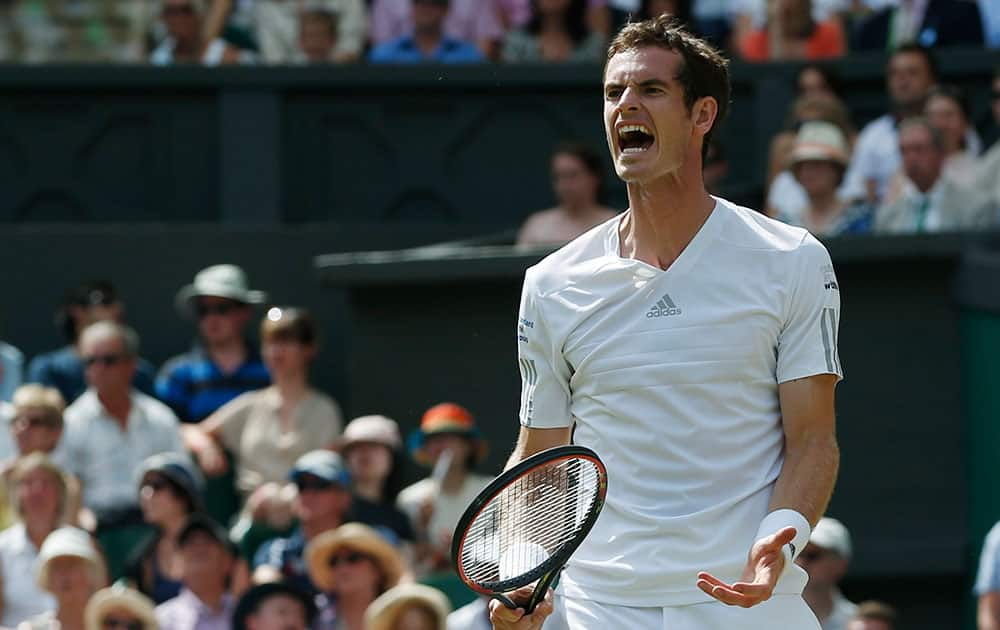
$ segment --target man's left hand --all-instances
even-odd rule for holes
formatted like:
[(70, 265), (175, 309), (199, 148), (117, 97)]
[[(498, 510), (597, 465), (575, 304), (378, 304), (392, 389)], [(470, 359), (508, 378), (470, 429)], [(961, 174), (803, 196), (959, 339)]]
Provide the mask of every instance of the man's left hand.
[(786, 559), (783, 548), (795, 538), (796, 530), (792, 527), (786, 527), (773, 535), (759, 540), (751, 548), (746, 566), (741, 576), (741, 580), (732, 584), (728, 584), (706, 572), (699, 572), (697, 586), (703, 591), (714, 598), (726, 604), (748, 608), (761, 603), (769, 599), (785, 567)]

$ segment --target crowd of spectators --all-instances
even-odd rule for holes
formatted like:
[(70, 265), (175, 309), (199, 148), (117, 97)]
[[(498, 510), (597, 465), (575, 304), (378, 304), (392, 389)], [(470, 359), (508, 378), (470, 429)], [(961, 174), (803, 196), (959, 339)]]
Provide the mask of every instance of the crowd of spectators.
[(911, 41), (927, 46), (1000, 46), (1000, 10), (992, 0), (585, 0), (3, 0), (0, 4), (0, 60), (29, 63), (65, 62), (238, 64), (350, 63), (367, 60), (373, 63), (590, 62), (602, 60), (608, 38), (626, 21), (669, 13), (734, 56), (750, 62), (830, 59), (855, 51), (886, 50)]
[[(889, 55), (886, 70), (887, 111), (857, 131), (841, 92), (840, 80), (831, 67), (812, 63), (802, 66), (796, 77), (796, 98), (789, 108), (785, 128), (771, 139), (763, 205), (752, 199), (731, 198), (721, 187), (728, 169), (723, 145), (713, 138), (704, 163), (704, 178), (707, 190), (746, 204), (784, 222), (800, 226), (821, 237), (870, 234), (907, 234), (1000, 229), (1000, 143), (1000, 65), (993, 73), (988, 114), (977, 125), (969, 99), (961, 89), (942, 80), (931, 48), (912, 43), (899, 46)], [(516, 242), (522, 246), (550, 246), (567, 242), (622, 210), (605, 206), (604, 165), (598, 153), (583, 144), (565, 143), (552, 152), (550, 172), (556, 206), (530, 214), (518, 231)]]
[[(471, 412), (457, 403), (441, 403), (429, 408), (406, 443), (395, 420), (375, 413), (344, 423), (338, 402), (309, 383), (309, 368), (319, 351), (319, 325), (305, 308), (270, 306), (265, 292), (253, 290), (241, 268), (224, 264), (206, 268), (176, 294), (177, 313), (195, 323), (194, 346), (155, 369), (140, 358), (140, 337), (127, 323), (125, 305), (110, 282), (88, 282), (69, 291), (55, 319), (68, 345), (32, 358), (23, 376), (17, 366), (4, 369), (0, 382), (14, 381), (10, 398), (0, 404), (0, 628), (87, 630), (232, 630), (343, 630), (444, 629), (453, 606), (449, 597), (424, 580), (448, 590), (456, 584), (449, 560), (450, 536), (466, 507), (492, 477), (476, 472), (487, 451)], [(404, 488), (402, 468), (408, 457), (427, 469), (427, 477)], [(480, 624), (487, 622), (484, 608), (475, 616)]]

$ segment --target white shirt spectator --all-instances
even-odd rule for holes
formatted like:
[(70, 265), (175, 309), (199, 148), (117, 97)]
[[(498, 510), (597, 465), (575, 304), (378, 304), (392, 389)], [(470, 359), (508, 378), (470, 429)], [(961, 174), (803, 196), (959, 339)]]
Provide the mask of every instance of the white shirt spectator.
[(93, 389), (89, 389), (65, 410), (65, 432), (63, 436), (70, 470), (80, 478), (83, 488), (83, 505), (96, 510), (137, 506), (136, 476), (144, 459), (154, 454), (169, 451), (184, 452), (179, 430), (179, 421), (171, 410), (164, 404), (133, 389), (131, 397), (132, 405), (124, 432), (119, 422), (108, 414)]
[(0, 578), (2, 585), (3, 614), (0, 618), (0, 627), (13, 628), (23, 621), (42, 613), (56, 608), (56, 601), (52, 595), (42, 590), (33, 578), (38, 551), (28, 537), (23, 523), (16, 523), (0, 533)]
[(459, 608), (448, 615), (447, 622), (447, 630), (492, 630), (493, 628), (489, 618), (488, 605), (488, 600), (482, 597), (477, 597), (477, 599), (468, 604)]
[[(176, 43), (173, 38), (167, 37), (153, 52), (150, 57), (150, 63), (159, 66), (168, 66), (174, 64), (174, 50)], [(222, 62), (226, 51), (227, 43), (218, 37), (207, 46), (201, 60), (201, 65), (210, 67), (219, 66)], [(254, 59), (252, 53), (245, 51), (239, 51), (239, 64), (253, 63)]]
[(835, 588), (833, 595), (833, 605), (830, 615), (824, 620), (821, 623), (822, 630), (845, 630), (848, 624), (855, 614), (857, 610), (858, 606), (844, 597), (840, 590)]
[[(891, 179), (901, 167), (897, 124), (892, 114), (885, 114), (866, 125), (857, 138), (853, 155), (841, 189), (842, 198), (853, 199), (865, 198), (867, 194), (866, 181), (871, 180), (877, 181), (877, 196), (876, 205), (883, 199)], [(965, 138), (967, 150), (975, 155), (980, 155), (983, 143), (974, 129), (968, 129)]]
[(423, 504), (433, 503), (434, 509), (427, 527), (428, 538), (435, 545), (444, 540), (449, 540), (462, 515), (478, 494), (493, 478), (469, 472), (466, 477), (460, 490), (454, 494), (438, 493), (438, 482), (431, 478), (426, 478), (411, 485), (401, 491), (397, 498), (397, 507), (408, 516), (416, 528), (420, 523), (419, 515)]
[(985, 540), (980, 556), (978, 570), (974, 586), (974, 594), (980, 597), (990, 592), (1000, 591), (1000, 521), (991, 528)]

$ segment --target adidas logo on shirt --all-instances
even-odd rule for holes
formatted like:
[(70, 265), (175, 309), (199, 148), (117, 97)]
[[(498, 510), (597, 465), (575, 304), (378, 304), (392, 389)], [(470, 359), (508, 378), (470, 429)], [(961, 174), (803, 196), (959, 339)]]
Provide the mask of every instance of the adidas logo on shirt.
[(669, 295), (665, 293), (647, 313), (646, 318), (655, 318), (672, 316), (681, 314), (682, 310), (672, 301)]

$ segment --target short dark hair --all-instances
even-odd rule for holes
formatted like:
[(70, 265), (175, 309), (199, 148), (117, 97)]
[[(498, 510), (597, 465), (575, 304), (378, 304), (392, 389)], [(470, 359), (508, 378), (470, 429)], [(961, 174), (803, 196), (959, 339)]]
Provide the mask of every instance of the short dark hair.
[(901, 54), (917, 54), (924, 58), (933, 81), (936, 82), (939, 75), (937, 63), (935, 58), (930, 49), (918, 43), (906, 43), (895, 48), (890, 55), (890, 60), (895, 57)]
[(624, 51), (650, 47), (659, 47), (677, 53), (683, 59), (676, 78), (683, 88), (685, 104), (690, 112), (698, 99), (711, 96), (717, 103), (718, 110), (716, 118), (703, 140), (702, 157), (704, 162), (713, 133), (728, 112), (731, 90), (729, 77), (728, 60), (710, 44), (687, 31), (681, 22), (670, 16), (662, 15), (657, 18), (626, 24), (609, 45), (606, 64), (616, 55)]
[(949, 99), (955, 102), (959, 107), (967, 122), (971, 120), (971, 112), (969, 100), (963, 90), (957, 86), (952, 84), (938, 84), (930, 88), (928, 92), (926, 101), (928, 101), (933, 97), (941, 97)]
[(836, 69), (832, 66), (822, 63), (811, 62), (802, 67), (796, 76), (796, 83), (795, 87), (798, 91), (798, 82), (806, 71), (813, 70), (817, 72), (822, 76), (824, 81), (830, 89), (837, 97), (842, 99), (844, 87), (843, 81)]
[(874, 600), (869, 600), (860, 603), (854, 615), (854, 619), (873, 620), (881, 621), (893, 627), (896, 624), (898, 615), (895, 609), (890, 605), (886, 603)]
[(570, 141), (562, 141), (551, 154), (553, 158), (558, 155), (568, 155), (573, 157), (580, 161), (586, 170), (598, 180), (597, 197), (599, 201), (604, 202), (605, 187), (604, 174), (604, 166), (600, 154), (590, 146), (582, 142)]
[[(575, 45), (581, 44), (589, 34), (587, 22), (587, 0), (571, 0), (564, 14), (563, 26)], [(541, 34), (543, 14), (539, 9), (537, 0), (533, 0), (531, 4), (532, 8), (532, 16), (525, 28), (526, 32), (532, 35)]]
[(299, 17), (299, 23), (300, 27), (306, 22), (315, 22), (323, 24), (335, 39), (337, 37), (339, 24), (339, 17), (336, 12), (322, 8), (308, 8), (303, 10)]

